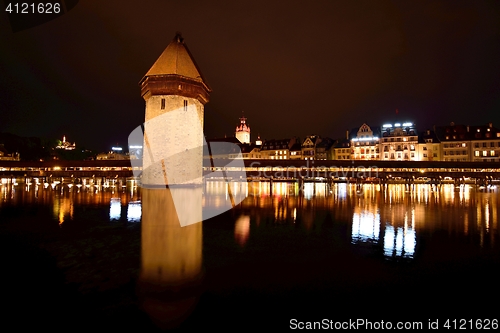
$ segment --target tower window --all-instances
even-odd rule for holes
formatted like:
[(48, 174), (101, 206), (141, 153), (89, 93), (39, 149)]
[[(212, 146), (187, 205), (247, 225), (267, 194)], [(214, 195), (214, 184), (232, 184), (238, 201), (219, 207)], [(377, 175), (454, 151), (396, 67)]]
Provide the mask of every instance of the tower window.
[(188, 101), (186, 100), (184, 100), (184, 111), (187, 111)]
[(165, 99), (162, 98), (161, 101), (161, 108), (162, 110), (165, 109)]

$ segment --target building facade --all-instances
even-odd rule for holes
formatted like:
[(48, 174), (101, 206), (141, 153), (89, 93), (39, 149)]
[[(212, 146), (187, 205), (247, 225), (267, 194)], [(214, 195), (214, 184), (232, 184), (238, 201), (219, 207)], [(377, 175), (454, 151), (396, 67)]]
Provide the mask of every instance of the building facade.
[(351, 144), (351, 154), (350, 158), (354, 160), (380, 160), (380, 128), (376, 127), (371, 127), (364, 122), (360, 127), (351, 131), (350, 146)]
[(403, 122), (405, 123), (384, 124), (381, 129), (380, 148), (380, 160), (399, 161), (416, 161), (420, 160), (417, 147), (418, 145), (418, 136), (415, 125), (411, 122)]

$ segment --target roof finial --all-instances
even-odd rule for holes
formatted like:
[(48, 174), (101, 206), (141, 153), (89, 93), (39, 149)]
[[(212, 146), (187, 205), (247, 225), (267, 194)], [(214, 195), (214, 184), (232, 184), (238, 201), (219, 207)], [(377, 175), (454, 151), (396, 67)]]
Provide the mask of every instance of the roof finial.
[(177, 31), (175, 36), (174, 40), (179, 43), (183, 43), (183, 38), (181, 34), (181, 32)]

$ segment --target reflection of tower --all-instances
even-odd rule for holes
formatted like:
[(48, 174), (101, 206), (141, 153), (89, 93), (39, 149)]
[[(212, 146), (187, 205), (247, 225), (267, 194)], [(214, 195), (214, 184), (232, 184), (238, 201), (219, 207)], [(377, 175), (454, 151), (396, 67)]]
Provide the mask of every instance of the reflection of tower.
[(248, 124), (246, 122), (247, 118), (243, 116), (240, 119), (240, 123), (236, 128), (235, 136), (241, 143), (245, 143), (250, 144), (250, 128)]
[(147, 312), (156, 324), (163, 328), (169, 328), (177, 326), (185, 320), (194, 308), (199, 297), (202, 272), (202, 223), (195, 223), (181, 228), (176, 211), (180, 207), (174, 206), (172, 191), (182, 191), (187, 196), (186, 201), (191, 194), (185, 191), (202, 191), (198, 186), (194, 188), (152, 189), (143, 189), (142, 196), (142, 208), (141, 267), (139, 282), (139, 296), (142, 300), (143, 309)]
[(201, 184), (203, 148), (203, 134), (204, 106), (209, 100), (210, 90), (180, 34), (177, 34), (139, 83), (141, 88), (141, 94), (145, 101), (145, 123), (143, 163), (144, 167), (142, 183), (146, 185), (187, 184)]

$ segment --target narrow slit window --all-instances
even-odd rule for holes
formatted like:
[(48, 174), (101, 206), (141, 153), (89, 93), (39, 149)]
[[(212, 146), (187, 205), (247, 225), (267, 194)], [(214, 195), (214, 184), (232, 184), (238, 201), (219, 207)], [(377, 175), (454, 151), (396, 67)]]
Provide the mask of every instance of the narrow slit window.
[(165, 109), (165, 99), (161, 99), (161, 108), (162, 110)]
[(184, 111), (187, 111), (188, 101), (186, 100), (184, 100)]

